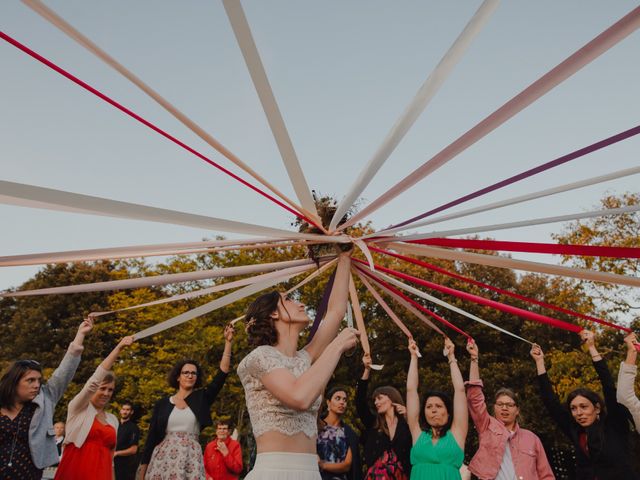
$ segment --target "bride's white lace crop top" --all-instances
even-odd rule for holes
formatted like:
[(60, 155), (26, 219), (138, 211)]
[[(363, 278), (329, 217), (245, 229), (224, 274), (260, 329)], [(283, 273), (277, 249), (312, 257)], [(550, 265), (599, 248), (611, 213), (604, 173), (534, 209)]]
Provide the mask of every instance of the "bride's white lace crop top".
[(311, 366), (311, 359), (308, 353), (304, 349), (297, 351), (295, 357), (288, 357), (272, 346), (263, 345), (256, 348), (242, 359), (237, 369), (238, 374), (244, 388), (247, 406), (253, 430), (254, 436), (258, 437), (268, 431), (275, 431), (288, 435), (293, 435), (302, 431), (308, 438), (317, 435), (317, 413), (323, 398), (319, 396), (308, 411), (297, 411), (285, 405), (268, 391), (261, 382), (261, 376), (275, 369), (284, 368), (290, 371), (294, 376), (299, 377)]

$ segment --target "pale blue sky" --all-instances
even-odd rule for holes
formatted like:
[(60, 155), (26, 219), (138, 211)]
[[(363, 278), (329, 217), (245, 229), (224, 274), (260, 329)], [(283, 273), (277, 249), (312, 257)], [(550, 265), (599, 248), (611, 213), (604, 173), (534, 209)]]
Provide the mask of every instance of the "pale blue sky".
[[(245, 0), (243, 4), (279, 105), (310, 185), (321, 193), (342, 196), (434, 66), (481, 3), (477, 1), (341, 1)], [(0, 44), (0, 134), (2, 179), (283, 228), (290, 224), (291, 216), (11, 46)], [(186, 113), (249, 164), (289, 194), (293, 192), (220, 1), (121, 1), (95, 2), (63, 0), (45, 2)], [(504, 1), (409, 134), (366, 190), (365, 199), (372, 200), (540, 76), (638, 5), (626, 0), (611, 2), (575, 0), (571, 1)], [(640, 34), (636, 32), (497, 130), (372, 216), (373, 225), (382, 227), (626, 129), (640, 123)], [(0, 255), (195, 240), (218, 233), (182, 227), (0, 206)], [(0, 1), (0, 23), (2, 30), (226, 166), (230, 163), (192, 134), (146, 96), (21, 3)], [(593, 208), (605, 192), (638, 191), (638, 176), (440, 225), (446, 229), (569, 213)], [(637, 165), (640, 139), (635, 138), (468, 204), (475, 205)], [(493, 238), (546, 242), (560, 224), (492, 233)], [(0, 269), (0, 289), (19, 284), (35, 272), (34, 267)]]

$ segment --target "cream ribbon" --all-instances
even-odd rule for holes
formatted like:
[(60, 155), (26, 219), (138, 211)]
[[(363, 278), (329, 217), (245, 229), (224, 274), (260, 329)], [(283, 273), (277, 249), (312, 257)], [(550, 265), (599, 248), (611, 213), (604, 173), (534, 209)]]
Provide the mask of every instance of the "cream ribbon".
[(311, 269), (316, 265), (301, 265), (303, 266), (292, 267), (231, 282), (221, 284), (191, 292), (177, 295), (145, 303), (109, 311), (93, 312), (92, 315), (97, 317), (109, 314), (132, 310), (182, 300), (196, 298), (206, 295), (252, 284), (273, 278), (278, 278), (286, 274), (293, 273), (301, 274)]
[(406, 241), (462, 235), (516, 228), (553, 223), (563, 222), (572, 220), (630, 213), (640, 210), (640, 205), (634, 205), (619, 208), (599, 210), (549, 217), (500, 224), (496, 224), (465, 228), (430, 232), (396, 237), (389, 239), (372, 240), (373, 242)]
[(224, 7), (241, 50), (257, 93), (286, 168), (288, 174), (297, 196), (305, 210), (311, 213), (318, 226), (322, 226), (317, 213), (314, 201), (281, 114), (261, 60), (242, 6), (240, 0), (223, 0)]
[(158, 93), (115, 59), (67, 22), (50, 8), (45, 5), (39, 0), (23, 0), (21, 1), (82, 46), (99, 58), (130, 81), (203, 140), (236, 165), (278, 196), (296, 210), (309, 215), (306, 211), (236, 156), (217, 140)]
[(584, 280), (640, 287), (640, 278), (582, 269), (529, 261), (519, 260), (501, 256), (480, 254), (446, 249), (422, 245), (399, 243), (389, 243), (388, 247), (397, 251), (421, 256), (473, 263), (497, 267), (541, 273), (576, 278)]
[(429, 75), (418, 91), (413, 99), (388, 133), (386, 137), (360, 174), (343, 199), (338, 205), (330, 224), (329, 231), (335, 230), (338, 223), (364, 190), (422, 113), (443, 84), (462, 57), (474, 39), (482, 29), (499, 4), (499, 0), (485, 0), (434, 69)]
[(557, 86), (635, 31), (640, 25), (640, 7), (637, 7), (617, 22), (526, 88), (419, 167), (339, 227), (339, 231), (350, 226), (369, 215), (417, 183), (494, 130)]
[(240, 289), (210, 302), (200, 306), (134, 334), (135, 341), (161, 332), (218, 309), (280, 283), (285, 281), (300, 273), (288, 273), (281, 276), (257, 282)]
[[(349, 276), (349, 290), (350, 300), (356, 322), (357, 328), (360, 333), (360, 341), (364, 354), (372, 355), (366, 329), (354, 281), (352, 275)], [(385, 365), (376, 365), (372, 364), (370, 369), (377, 370), (381, 370)]]
[(42, 295), (78, 293), (149, 287), (189, 281), (206, 280), (214, 278), (251, 274), (305, 265), (310, 265), (314, 263), (311, 259), (301, 259), (288, 261), (214, 269), (200, 271), (152, 276), (137, 278), (92, 283), (39, 289), (0, 293), (0, 297), (16, 297)]
[(606, 182), (612, 180), (633, 175), (640, 173), (640, 167), (632, 167), (607, 174), (542, 190), (528, 194), (514, 197), (504, 200), (465, 210), (428, 219), (401, 227), (380, 231), (367, 235), (361, 238), (367, 238), (384, 235), (390, 235), (405, 230), (465, 217), (471, 215), (521, 203), (581, 188)]
[(347, 235), (339, 235), (331, 236), (300, 233), (268, 227), (188, 213), (107, 199), (93, 196), (72, 193), (63, 191), (0, 180), (0, 203), (37, 208), (132, 219), (164, 223), (253, 235), (261, 235), (282, 238), (317, 240), (327, 243), (347, 243), (352, 242)]
[[(224, 240), (143, 245), (105, 248), (31, 254), (0, 257), (0, 267), (78, 262), (154, 256), (159, 256), (189, 254), (230, 249), (241, 249), (245, 247), (254, 248), (281, 246), (286, 246), (278, 239), (260, 238), (262, 239), (232, 240)], [(294, 242), (286, 244), (292, 246), (301, 244), (301, 242)]]

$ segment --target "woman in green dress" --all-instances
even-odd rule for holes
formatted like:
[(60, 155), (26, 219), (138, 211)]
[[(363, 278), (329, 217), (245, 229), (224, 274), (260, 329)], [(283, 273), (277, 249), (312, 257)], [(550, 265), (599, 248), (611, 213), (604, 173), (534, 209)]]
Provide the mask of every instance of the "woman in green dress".
[(464, 449), (468, 428), (468, 410), (463, 378), (455, 357), (453, 341), (445, 337), (444, 351), (449, 364), (454, 392), (453, 402), (447, 393), (435, 391), (427, 391), (421, 414), (418, 390), (418, 349), (414, 340), (408, 341), (411, 358), (407, 379), (407, 421), (411, 432), (413, 444), (410, 457), (412, 466), (411, 480), (461, 480), (460, 470), (464, 457)]

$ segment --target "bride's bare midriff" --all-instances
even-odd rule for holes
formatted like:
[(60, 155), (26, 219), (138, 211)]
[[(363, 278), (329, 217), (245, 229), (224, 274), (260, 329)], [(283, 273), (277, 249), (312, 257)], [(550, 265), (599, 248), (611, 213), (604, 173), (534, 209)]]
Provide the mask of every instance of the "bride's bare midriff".
[(316, 454), (316, 436), (310, 437), (301, 432), (292, 435), (288, 435), (275, 431), (268, 431), (256, 438), (257, 453), (279, 452), (304, 453)]

